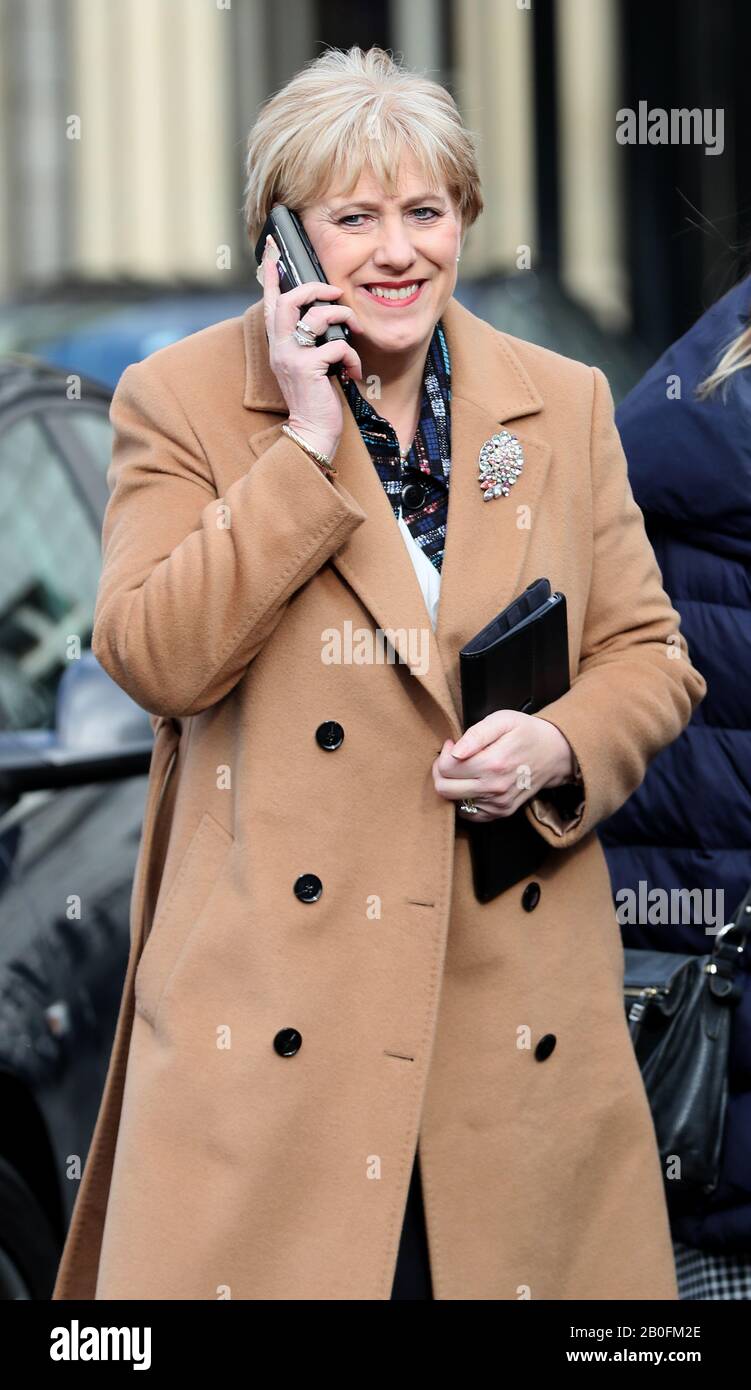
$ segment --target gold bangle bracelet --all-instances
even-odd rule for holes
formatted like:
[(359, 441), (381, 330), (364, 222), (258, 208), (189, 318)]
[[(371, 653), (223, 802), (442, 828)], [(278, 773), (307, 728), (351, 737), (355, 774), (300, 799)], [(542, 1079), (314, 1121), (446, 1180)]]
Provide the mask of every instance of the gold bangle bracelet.
[(303, 449), (318, 464), (320, 468), (327, 476), (331, 476), (335, 475), (337, 471), (327, 456), (316, 450), (297, 434), (286, 422), (282, 426), (282, 431)]

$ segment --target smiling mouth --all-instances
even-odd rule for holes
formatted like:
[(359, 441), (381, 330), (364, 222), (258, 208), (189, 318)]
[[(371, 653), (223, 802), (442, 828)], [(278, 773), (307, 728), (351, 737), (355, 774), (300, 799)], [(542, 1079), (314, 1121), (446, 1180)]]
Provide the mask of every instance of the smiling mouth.
[(426, 282), (425, 280), (417, 280), (398, 290), (382, 287), (363, 285), (359, 286), (370, 298), (388, 307), (401, 306), (415, 302), (418, 298)]

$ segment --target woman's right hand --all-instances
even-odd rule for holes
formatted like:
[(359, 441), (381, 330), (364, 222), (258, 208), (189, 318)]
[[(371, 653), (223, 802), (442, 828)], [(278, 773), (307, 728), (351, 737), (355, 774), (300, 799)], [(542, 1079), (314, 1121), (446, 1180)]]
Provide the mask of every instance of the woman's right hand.
[[(300, 309), (314, 300), (334, 299), (342, 293), (341, 288), (318, 281), (305, 283), (281, 293), (275, 259), (269, 248), (272, 238), (267, 238), (263, 259), (264, 289), (264, 313), (271, 365), (289, 409), (289, 423), (308, 443), (331, 459), (337, 448), (343, 427), (342, 405), (326, 370), (332, 362), (343, 361), (350, 375), (362, 379), (362, 367), (359, 356), (346, 340), (325, 343), (318, 347), (303, 347), (295, 340), (294, 331), (300, 320)], [(344, 320), (358, 333), (362, 329), (352, 308), (332, 302), (309, 308), (304, 316), (304, 324), (319, 337), (330, 324)]]

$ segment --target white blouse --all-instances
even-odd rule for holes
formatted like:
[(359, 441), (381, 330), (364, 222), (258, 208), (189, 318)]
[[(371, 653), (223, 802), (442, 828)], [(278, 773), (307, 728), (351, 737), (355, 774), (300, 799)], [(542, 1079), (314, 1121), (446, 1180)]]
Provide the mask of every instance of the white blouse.
[(441, 575), (433, 563), (414, 539), (399, 509), (398, 523), (419, 582), (433, 629), (436, 627)]

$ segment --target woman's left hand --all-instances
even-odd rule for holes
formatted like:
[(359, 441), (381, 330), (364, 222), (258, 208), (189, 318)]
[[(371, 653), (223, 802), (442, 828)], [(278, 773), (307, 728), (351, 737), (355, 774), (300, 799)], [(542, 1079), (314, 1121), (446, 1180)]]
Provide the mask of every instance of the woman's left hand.
[(447, 739), (432, 766), (435, 790), (446, 799), (458, 801), (470, 796), (478, 806), (477, 814), (459, 810), (460, 816), (468, 821), (481, 822), (511, 815), (542, 788), (559, 785), (574, 777), (575, 765), (574, 754), (570, 744), (556, 726), (542, 718), (510, 710), (498, 710), (465, 731), (457, 742)]

